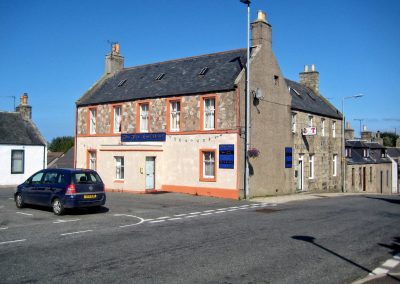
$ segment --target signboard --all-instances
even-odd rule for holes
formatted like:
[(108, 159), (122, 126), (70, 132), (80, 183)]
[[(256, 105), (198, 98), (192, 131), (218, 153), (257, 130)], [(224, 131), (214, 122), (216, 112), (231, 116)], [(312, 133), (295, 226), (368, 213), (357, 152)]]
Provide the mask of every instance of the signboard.
[(234, 144), (220, 144), (219, 147), (219, 168), (230, 169), (234, 169)]
[(285, 168), (292, 168), (292, 163), (293, 165), (292, 158), (292, 148), (290, 147), (285, 147)]
[(132, 133), (126, 134), (128, 133), (124, 133), (122, 134), (121, 135), (121, 142), (162, 142), (166, 141), (166, 133)]
[(305, 136), (309, 136), (316, 135), (317, 129), (316, 131), (316, 127), (307, 127), (302, 130), (302, 134)]

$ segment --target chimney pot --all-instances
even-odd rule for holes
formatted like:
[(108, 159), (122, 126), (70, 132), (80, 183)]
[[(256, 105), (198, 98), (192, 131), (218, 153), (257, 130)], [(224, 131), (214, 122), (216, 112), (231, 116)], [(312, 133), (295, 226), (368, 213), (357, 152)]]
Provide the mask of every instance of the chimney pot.
[(314, 72), (315, 70), (315, 65), (313, 63), (311, 66), (311, 71)]
[(32, 117), (32, 108), (29, 104), (28, 106), (28, 95), (27, 93), (23, 93), (23, 94), (20, 98), (20, 104), (16, 107), (16, 111), (20, 113), (24, 119), (31, 119)]
[(350, 129), (351, 128), (350, 123), (351, 122), (347, 122), (346, 125), (346, 129)]
[(367, 125), (363, 125), (363, 131), (367, 131)]
[(265, 11), (264, 13), (261, 9), (260, 11), (259, 9), (257, 17), (257, 21), (260, 21), (267, 22), (266, 20), (266, 16)]
[(304, 65), (304, 72), (308, 72), (308, 65)]

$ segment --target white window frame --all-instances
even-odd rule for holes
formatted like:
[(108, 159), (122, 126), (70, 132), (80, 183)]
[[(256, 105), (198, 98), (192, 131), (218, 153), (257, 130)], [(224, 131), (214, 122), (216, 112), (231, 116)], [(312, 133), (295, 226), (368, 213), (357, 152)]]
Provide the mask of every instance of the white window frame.
[(336, 121), (332, 121), (332, 137), (335, 138), (336, 136)]
[(333, 168), (333, 176), (336, 177), (337, 175), (337, 156), (338, 156), (337, 154), (333, 154), (332, 164)]
[(308, 124), (309, 127), (313, 127), (314, 117), (311, 115), (309, 115), (308, 118), (309, 119)]
[(324, 138), (325, 134), (325, 120), (323, 117), (321, 120), (321, 136), (323, 136)]
[(88, 110), (90, 111), (89, 123), (90, 125), (89, 129), (90, 133), (91, 134), (96, 134), (97, 118), (97, 110), (96, 108), (92, 108)]
[(122, 106), (114, 106), (114, 114), (113, 129), (114, 133), (121, 133), (122, 127)]
[(14, 149), (12, 150), (11, 151), (11, 174), (24, 174), (25, 160), (25, 151), (21, 149)]
[(297, 113), (293, 112), (292, 113), (292, 133), (296, 133), (297, 123)]
[(95, 151), (89, 151), (89, 169), (96, 170), (97, 166), (97, 152)]
[(122, 156), (115, 156), (115, 179), (118, 180), (124, 180), (124, 157)]
[[(202, 151), (203, 159), (203, 178), (210, 179), (216, 178), (215, 177), (215, 152), (213, 151), (204, 151), (203, 153)], [(207, 170), (206, 172), (207, 166), (211, 167), (212, 171), (212, 175), (207, 174)], [(206, 156), (209, 155), (209, 157)]]
[(170, 104), (170, 131), (180, 131), (180, 114), (181, 106), (180, 101), (171, 101)]
[(315, 155), (309, 155), (309, 179), (314, 179), (315, 177)]
[[(215, 105), (216, 101), (215, 97), (211, 97), (209, 98), (204, 98), (204, 122), (203, 120), (204, 126), (204, 130), (214, 130), (215, 128), (216, 119), (215, 118)], [(212, 104), (210, 103), (213, 102)]]
[(140, 132), (149, 132), (149, 103), (143, 103), (141, 104), (140, 105)]

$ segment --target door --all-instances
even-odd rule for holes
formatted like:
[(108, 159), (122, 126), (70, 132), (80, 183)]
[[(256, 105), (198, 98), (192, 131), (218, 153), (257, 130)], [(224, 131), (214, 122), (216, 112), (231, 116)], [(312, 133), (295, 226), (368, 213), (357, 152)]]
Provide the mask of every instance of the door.
[(146, 157), (146, 164), (145, 168), (146, 180), (146, 190), (151, 190), (155, 188), (155, 157)]
[(380, 193), (383, 193), (383, 171), (380, 171)]
[(363, 167), (363, 172), (362, 170), (363, 178), (363, 183), (362, 188), (363, 186), (363, 191), (366, 191), (366, 169), (367, 168)]
[(297, 190), (302, 191), (304, 190), (304, 178), (303, 161), (303, 155), (300, 155), (299, 158), (299, 162), (297, 168)]

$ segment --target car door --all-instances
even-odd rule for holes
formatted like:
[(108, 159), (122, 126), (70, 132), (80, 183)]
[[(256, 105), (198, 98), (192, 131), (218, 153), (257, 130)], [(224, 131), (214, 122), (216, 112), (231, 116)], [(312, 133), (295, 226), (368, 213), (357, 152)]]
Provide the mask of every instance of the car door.
[(51, 199), (53, 194), (57, 187), (58, 173), (59, 172), (50, 170), (45, 173), (43, 180), (42, 186), (38, 187), (37, 188), (36, 196), (37, 198), (38, 204), (47, 206), (52, 204), (51, 203)]
[(22, 191), (22, 195), (25, 203), (34, 204), (36, 204), (36, 199), (35, 195), (36, 191), (36, 187), (41, 186), (43, 177), (45, 173), (41, 171), (33, 175), (29, 180), (29, 181), (26, 185)]

